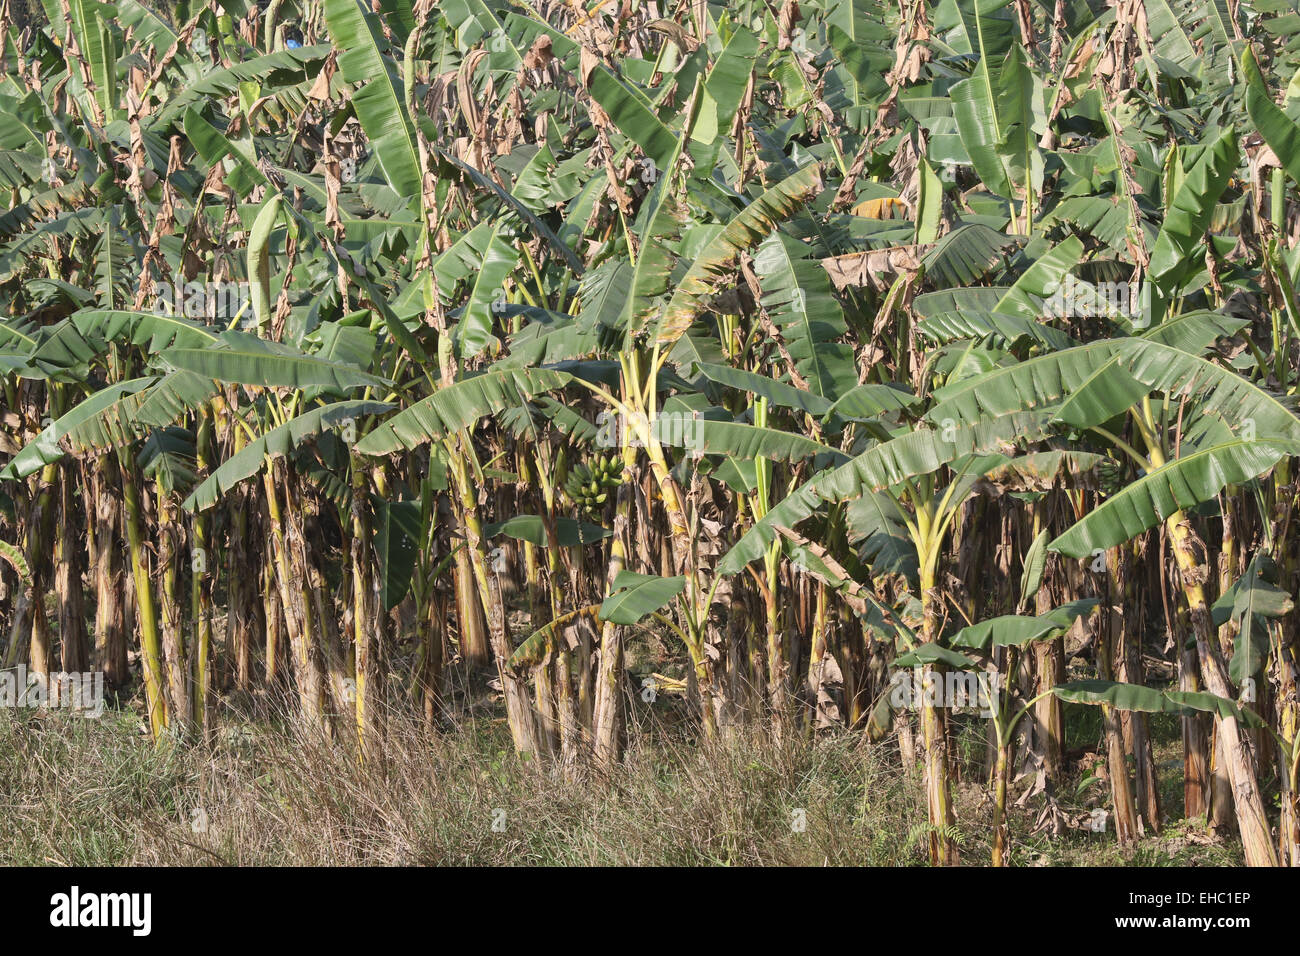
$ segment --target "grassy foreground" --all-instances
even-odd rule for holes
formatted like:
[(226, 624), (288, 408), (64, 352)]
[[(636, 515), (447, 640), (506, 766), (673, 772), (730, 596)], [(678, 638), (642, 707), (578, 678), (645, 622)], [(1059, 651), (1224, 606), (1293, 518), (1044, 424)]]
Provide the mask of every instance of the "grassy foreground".
[[(382, 759), (361, 769), (351, 751), (284, 724), (223, 721), (221, 734), (208, 744), (153, 747), (130, 712), (110, 710), (98, 721), (51, 713), (0, 713), (0, 865), (60, 865), (922, 865), (926, 859), (924, 790), (899, 770), (897, 751), (889, 742), (872, 746), (849, 734), (775, 744), (764, 734), (704, 743), (652, 716), (636, 735), (622, 766), (604, 779), (542, 768), (514, 754), (506, 727), (495, 719), (474, 719), (448, 734), (429, 734), (414, 723), (391, 725)], [(1012, 789), (1012, 865), (1232, 865), (1241, 863), (1238, 844), (1207, 840), (1201, 826), (1170, 819), (1161, 835), (1146, 835), (1129, 851), (1087, 828), (1088, 813), (1107, 789), (1091, 768), (1101, 765), (1094, 743), (1077, 758), (1057, 796), (1058, 815), (1043, 815), (1041, 794), (1015, 807), (1029, 780)], [(957, 838), (965, 864), (988, 865), (991, 839), (991, 804), (978, 782), (965, 777), (954, 788), (962, 812)], [(1159, 756), (1172, 768), (1177, 756), (1176, 722), (1157, 728)], [(1084, 712), (1070, 730), (1096, 742), (1101, 733)], [(1171, 777), (1166, 793), (1172, 807), (1182, 783)], [(983, 744), (968, 733), (962, 752), (976, 751)]]

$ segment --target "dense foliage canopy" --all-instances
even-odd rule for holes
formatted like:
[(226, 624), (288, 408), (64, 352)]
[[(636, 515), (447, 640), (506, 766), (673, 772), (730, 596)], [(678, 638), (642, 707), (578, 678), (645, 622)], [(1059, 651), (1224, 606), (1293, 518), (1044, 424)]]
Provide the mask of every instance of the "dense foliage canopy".
[[(487, 678), (501, 696), (515, 747), (582, 773), (619, 763), (629, 709), (680, 694), (706, 736), (759, 725), (774, 735), (858, 732), (924, 764), (932, 861), (956, 862), (959, 833), (950, 787), (953, 735), (982, 717), (949, 699), (957, 676), (987, 704), (994, 863), (1004, 862), (1007, 780), (1025, 766), (1051, 780), (1062, 772), (1064, 703), (1102, 706), (1116, 837), (1126, 843), (1163, 823), (1147, 715), (1172, 711), (1183, 721), (1185, 814), (1238, 833), (1250, 864), (1299, 863), (1297, 641), (1297, 417), (1300, 26), (1281, 0), (807, 0), (674, 3), (641, 0), (322, 0), (153, 4), (135, 0), (0, 5), (0, 182), (11, 198), (0, 220), (0, 551), (8, 665), (41, 673), (101, 669), (125, 695), (138, 689), (155, 738), (202, 734), (220, 697), (259, 686), (293, 687), (296, 715), (371, 754), (393, 707), (421, 707), (434, 728)], [(913, 667), (921, 684), (914, 714), (893, 691)]]

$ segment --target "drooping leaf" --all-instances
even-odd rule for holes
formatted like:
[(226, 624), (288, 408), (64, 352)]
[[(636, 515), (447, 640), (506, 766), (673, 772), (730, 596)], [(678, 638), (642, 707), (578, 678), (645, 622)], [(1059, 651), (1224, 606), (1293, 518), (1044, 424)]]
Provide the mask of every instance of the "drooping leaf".
[(1235, 132), (1230, 128), (1204, 150), (1167, 206), (1165, 217), (1151, 253), (1149, 268), (1151, 277), (1164, 289), (1172, 289), (1200, 265), (1191, 259), (1195, 251), (1203, 246), (1203, 238), (1217, 203), (1237, 163), (1238, 153)]
[(1284, 456), (1300, 454), (1300, 443), (1273, 439), (1252, 441), (1234, 440), (1183, 455), (1150, 472), (1123, 488), (1052, 541), (1048, 548), (1071, 557), (1081, 558), (1099, 549), (1103, 550), (1122, 544), (1181, 510), (1191, 508), (1214, 498), (1226, 485), (1242, 483), (1268, 470)]
[[(518, 540), (526, 541), (540, 547), (546, 547), (548, 543), (543, 517), (535, 515), (520, 515), (501, 522), (485, 525), (483, 531), (484, 538), (492, 538), (501, 533)], [(571, 547), (594, 543), (612, 535), (612, 531), (599, 525), (559, 516), (555, 519), (557, 543), (562, 547)]]
[(260, 471), (268, 458), (288, 455), (300, 444), (319, 435), (324, 429), (370, 415), (382, 414), (394, 407), (387, 403), (368, 401), (344, 401), (317, 407), (262, 434), (214, 470), (184, 501), (183, 506), (188, 511), (202, 511), (217, 503), (231, 488)]
[(102, 416), (125, 396), (131, 396), (153, 382), (153, 377), (143, 377), (107, 386), (76, 406), (42, 430), (31, 442), (19, 450), (0, 473), (0, 480), (25, 478), (47, 465), (61, 460), (66, 453), (62, 443), (69, 434)]
[(894, 663), (895, 667), (915, 667), (930, 664), (940, 664), (959, 669), (976, 669), (978, 665), (976, 661), (965, 655), (935, 643), (925, 643), (896, 657)]
[(740, 253), (756, 244), (821, 188), (821, 167), (814, 163), (796, 172), (772, 187), (738, 213), (716, 237), (702, 250), (678, 284), (658, 324), (654, 341), (660, 348), (667, 348), (685, 333), (705, 305), (705, 299), (721, 276), (732, 266)]
[(433, 395), (403, 410), (368, 433), (356, 446), (357, 452), (368, 455), (387, 454), (400, 448), (414, 448), (426, 442), (439, 439), (512, 406), (521, 406), (540, 393), (561, 388), (572, 379), (568, 373), (550, 369), (498, 369), (468, 378), (436, 391)]
[(685, 588), (687, 579), (683, 576), (667, 577), (640, 574), (623, 569), (614, 580), (611, 594), (600, 604), (599, 619), (622, 625), (633, 625), (662, 608), (676, 598)]
[(979, 649), (1004, 646), (1023, 647), (1031, 642), (1053, 638), (1065, 633), (1077, 618), (1091, 612), (1098, 604), (1097, 598), (1089, 598), (1074, 601), (1038, 616), (1004, 615), (988, 619), (962, 629), (950, 639), (950, 644), (955, 647), (967, 647)]
[(378, 557), (380, 585), (384, 610), (390, 610), (400, 604), (410, 590), (412, 577), (418, 558), (418, 551), (422, 535), (421, 507), (419, 501), (378, 501), (375, 510), (374, 546)]
[(281, 386), (295, 388), (318, 385), (344, 389), (366, 386), (384, 386), (384, 380), (344, 362), (320, 359), (279, 343), (272, 343), (247, 333), (228, 331), (219, 337), (224, 348), (170, 348), (161, 353), (162, 360), (173, 369), (189, 371), (213, 380), (259, 386), (266, 388)]
[(1054, 695), (1067, 702), (1094, 705), (1109, 705), (1119, 710), (1158, 713), (1172, 709), (1170, 702), (1161, 691), (1144, 686), (1104, 680), (1083, 680), (1051, 688)]
[(1020, 606), (1024, 607), (1031, 596), (1036, 594), (1040, 588), (1046, 566), (1047, 548), (1050, 537), (1049, 529), (1043, 529), (1035, 538), (1024, 555), (1020, 594)]

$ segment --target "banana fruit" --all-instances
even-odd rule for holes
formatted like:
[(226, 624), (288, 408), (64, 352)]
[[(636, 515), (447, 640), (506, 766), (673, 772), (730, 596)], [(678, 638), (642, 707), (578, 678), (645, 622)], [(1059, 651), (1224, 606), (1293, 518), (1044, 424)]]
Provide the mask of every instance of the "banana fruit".
[(622, 481), (622, 465), (616, 456), (596, 456), (590, 462), (576, 463), (569, 472), (564, 483), (564, 490), (568, 498), (577, 506), (589, 514), (599, 511), (610, 499), (610, 494)]

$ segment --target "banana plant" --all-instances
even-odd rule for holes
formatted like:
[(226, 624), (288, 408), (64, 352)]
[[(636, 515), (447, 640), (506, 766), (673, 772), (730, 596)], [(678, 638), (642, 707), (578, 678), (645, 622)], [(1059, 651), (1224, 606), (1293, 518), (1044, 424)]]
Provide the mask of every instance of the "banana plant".
[[(1073, 558), (1092, 557), (1162, 523), (1173, 545), (1196, 638), (1201, 667), (1210, 691), (1224, 698), (1233, 696), (1203, 590), (1207, 571), (1199, 556), (1204, 553), (1186, 512), (1211, 499), (1230, 482), (1246, 482), (1295, 452), (1300, 426), (1294, 413), (1274, 396), (1210, 361), (1159, 339), (1195, 329), (1199, 344), (1214, 333), (1213, 319), (1193, 318), (1164, 323), (1142, 336), (1085, 345), (985, 373), (942, 394), (930, 414), (968, 422), (1029, 407), (1050, 407), (1055, 421), (1078, 432), (1095, 434), (1134, 463), (1141, 475), (1053, 540), (1048, 548)], [(1215, 718), (1233, 752), (1229, 768), (1239, 795), (1238, 816), (1252, 862), (1274, 861), (1257, 788), (1253, 758), (1231, 719)], [(1138, 448), (1113, 431), (1115, 419), (1130, 419)]]
[[(977, 662), (961, 652), (948, 652), (954, 656), (949, 662), (967, 666), (976, 671), (979, 691), (990, 704), (989, 711), (997, 753), (993, 774), (994, 800), (992, 866), (1004, 867), (1008, 835), (1005, 820), (1006, 799), (1010, 768), (1010, 750), (1017, 725), (1041, 699), (1057, 692), (1060, 688), (1050, 687), (1019, 706), (1011, 693), (1010, 680), (993, 682), (987, 671), (980, 670)], [(1076, 619), (1089, 613), (1097, 604), (1096, 599), (1083, 599), (1034, 617), (1011, 615), (995, 617), (961, 629), (949, 639), (952, 647), (986, 652), (998, 647), (1007, 648), (1007, 662), (1004, 669), (1008, 677), (1015, 673), (1015, 652), (1023, 651), (1036, 642), (1052, 640), (1062, 635)], [(919, 653), (915, 650), (896, 659), (895, 666), (908, 666)]]

